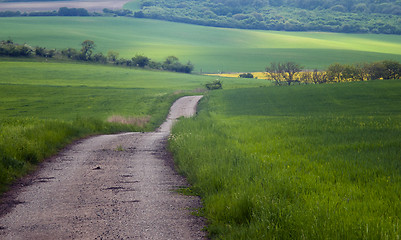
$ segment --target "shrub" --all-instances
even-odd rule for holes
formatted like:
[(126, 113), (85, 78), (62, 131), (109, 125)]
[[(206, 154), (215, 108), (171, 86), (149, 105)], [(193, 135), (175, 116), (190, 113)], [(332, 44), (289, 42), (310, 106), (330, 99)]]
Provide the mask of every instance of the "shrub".
[(58, 12), (58, 16), (89, 16), (89, 14), (87, 10), (83, 8), (73, 8), (61, 7), (63, 8), (59, 8)]
[(205, 87), (209, 90), (210, 90), (222, 89), (222, 81), (217, 79), (217, 80), (214, 81), (206, 84), (205, 83)]
[(254, 78), (253, 74), (251, 73), (243, 73), (238, 76), (241, 78)]
[(136, 56), (132, 58), (132, 64), (135, 66), (143, 68), (149, 64), (150, 59), (148, 57), (141, 55), (136, 55)]
[(189, 62), (185, 65), (181, 63), (180, 63), (178, 58), (174, 56), (168, 56), (164, 62), (163, 61), (162, 68), (165, 70), (177, 72), (190, 73), (193, 71), (194, 67), (192, 63), (190, 62)]

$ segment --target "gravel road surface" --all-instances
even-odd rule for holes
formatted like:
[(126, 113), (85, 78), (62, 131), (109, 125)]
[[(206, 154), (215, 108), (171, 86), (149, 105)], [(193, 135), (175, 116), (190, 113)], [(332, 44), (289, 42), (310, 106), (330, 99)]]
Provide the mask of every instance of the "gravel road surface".
[(174, 120), (181, 116), (189, 117), (195, 113), (196, 106), (201, 96), (181, 98), (175, 102), (166, 121), (157, 131), (148, 133), (129, 133), (97, 136), (80, 141), (70, 146), (55, 157), (43, 163), (38, 171), (20, 182), (19, 185), (6, 194), (0, 207), (0, 239), (166, 239), (205, 239), (205, 234), (202, 230), (205, 222), (200, 218), (190, 213), (200, 207), (200, 199), (192, 196), (184, 196), (173, 190), (186, 186), (186, 181), (174, 171), (174, 167), (171, 157), (165, 149), (165, 144)]

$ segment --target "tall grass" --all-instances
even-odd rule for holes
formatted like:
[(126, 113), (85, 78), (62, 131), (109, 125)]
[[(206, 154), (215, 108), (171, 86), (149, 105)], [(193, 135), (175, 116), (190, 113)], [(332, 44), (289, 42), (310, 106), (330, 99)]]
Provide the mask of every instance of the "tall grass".
[[(223, 91), (211, 94), (202, 102), (200, 114), (196, 119), (186, 119), (176, 124), (170, 142), (179, 170), (186, 175), (193, 185), (193, 189), (204, 201), (204, 213), (210, 222), (209, 231), (214, 239), (399, 239), (401, 232), (400, 226), (401, 214), (401, 164), (400, 160), (401, 138), (401, 111), (399, 107), (401, 83), (396, 81), (375, 81), (370, 83), (362, 83), (315, 86), (277, 87)], [(380, 108), (376, 108), (378, 103), (384, 103)]]
[(67, 144), (74, 140), (84, 136), (102, 133), (113, 133), (123, 131), (133, 131), (139, 128), (131, 125), (115, 124), (108, 123), (94, 118), (86, 118), (80, 117), (72, 121), (54, 120), (42, 120), (35, 118), (14, 118), (0, 119), (0, 192), (4, 191), (10, 183), (30, 170), (34, 169), (34, 166), (46, 158), (50, 157)]

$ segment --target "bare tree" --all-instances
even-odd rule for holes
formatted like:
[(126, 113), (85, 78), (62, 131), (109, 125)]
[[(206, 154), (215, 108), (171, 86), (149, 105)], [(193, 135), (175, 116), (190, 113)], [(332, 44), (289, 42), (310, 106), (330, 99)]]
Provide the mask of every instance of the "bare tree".
[(295, 74), (301, 71), (301, 67), (297, 64), (293, 62), (289, 62), (281, 63), (272, 62), (271, 64), (270, 62), (270, 66), (266, 67), (266, 72), (270, 74), (271, 77), (275, 80), (276, 84), (280, 84), (278, 83), (283, 80), (287, 82), (288, 86), (295, 82), (300, 82), (294, 78)]

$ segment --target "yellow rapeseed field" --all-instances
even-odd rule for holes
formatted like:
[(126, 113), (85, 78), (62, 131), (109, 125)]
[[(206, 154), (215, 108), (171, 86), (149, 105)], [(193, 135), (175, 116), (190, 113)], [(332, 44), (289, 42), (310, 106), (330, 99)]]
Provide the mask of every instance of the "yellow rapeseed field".
[[(206, 74), (204, 75), (213, 76), (225, 77), (234, 78), (238, 78), (241, 73), (223, 73), (219, 74)], [(250, 72), (253, 74), (254, 78), (261, 79), (271, 79), (269, 75), (265, 72)]]
[[(332, 79), (327, 79), (327, 72), (323, 71), (316, 72), (310, 71), (305, 71), (301, 72), (293, 74), (293, 82), (303, 83), (308, 84), (328, 82), (334, 83), (337, 82), (342, 82), (363, 81), (367, 81), (370, 75), (365, 74), (358, 79), (352, 78), (345, 78), (342, 73), (339, 76)], [(288, 77), (288, 73), (285, 73), (285, 76), (281, 74), (274, 76), (267, 72), (251, 72), (255, 78), (260, 79), (272, 80), (279, 84), (286, 82)], [(241, 73), (223, 73), (219, 74), (207, 74), (205, 75), (231, 78), (239, 78)]]

